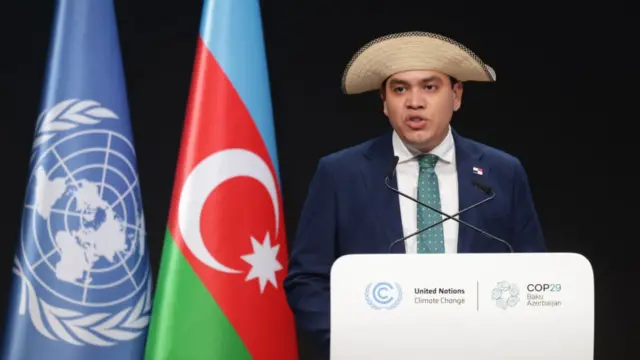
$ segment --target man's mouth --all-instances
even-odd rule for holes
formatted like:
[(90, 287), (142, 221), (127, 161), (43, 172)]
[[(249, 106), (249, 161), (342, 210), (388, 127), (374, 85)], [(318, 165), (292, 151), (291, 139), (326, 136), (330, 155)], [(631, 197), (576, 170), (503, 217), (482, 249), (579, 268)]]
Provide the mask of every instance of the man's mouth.
[(420, 116), (408, 116), (406, 120), (407, 125), (411, 128), (414, 129), (419, 129), (423, 127), (426, 123), (426, 119)]

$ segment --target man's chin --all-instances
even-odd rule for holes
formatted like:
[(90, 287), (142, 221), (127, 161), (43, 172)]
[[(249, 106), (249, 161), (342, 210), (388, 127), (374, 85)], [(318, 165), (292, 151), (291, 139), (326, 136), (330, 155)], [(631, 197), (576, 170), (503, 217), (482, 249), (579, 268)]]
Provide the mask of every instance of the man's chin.
[(424, 152), (429, 151), (433, 142), (433, 136), (425, 132), (421, 133), (417, 133), (412, 133), (406, 134), (403, 136), (403, 140), (408, 147), (416, 151)]
[(424, 152), (428, 151), (429, 147), (429, 142), (427, 141), (406, 141), (405, 143), (407, 147), (414, 151), (419, 152)]
[(409, 143), (415, 146), (420, 145), (424, 145), (430, 142), (433, 137), (432, 134), (431, 134), (424, 131), (422, 132), (412, 132), (405, 134), (404, 138), (405, 142)]

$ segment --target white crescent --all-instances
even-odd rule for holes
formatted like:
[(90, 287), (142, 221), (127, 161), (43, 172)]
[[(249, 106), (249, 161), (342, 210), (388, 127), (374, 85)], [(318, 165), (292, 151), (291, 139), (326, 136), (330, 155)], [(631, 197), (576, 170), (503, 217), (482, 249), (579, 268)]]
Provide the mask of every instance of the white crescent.
[(240, 273), (241, 271), (228, 267), (216, 260), (214, 256), (208, 251), (204, 243), (200, 229), (200, 218), (203, 207), (209, 195), (217, 186), (230, 179), (243, 176), (252, 178), (260, 182), (267, 190), (272, 200), (275, 217), (276, 238), (279, 230), (279, 206), (275, 179), (268, 165), (258, 156), (253, 152), (242, 149), (228, 149), (213, 154), (201, 161), (189, 174), (181, 190), (178, 208), (178, 224), (185, 243), (194, 255), (203, 263), (215, 270), (227, 273)]

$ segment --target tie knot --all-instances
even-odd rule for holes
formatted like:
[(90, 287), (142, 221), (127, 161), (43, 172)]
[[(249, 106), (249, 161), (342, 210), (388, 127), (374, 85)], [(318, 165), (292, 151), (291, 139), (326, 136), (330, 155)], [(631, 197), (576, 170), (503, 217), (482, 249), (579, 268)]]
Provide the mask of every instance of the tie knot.
[(431, 154), (424, 154), (419, 157), (419, 165), (421, 169), (434, 169), (437, 162), (439, 158), (435, 155)]

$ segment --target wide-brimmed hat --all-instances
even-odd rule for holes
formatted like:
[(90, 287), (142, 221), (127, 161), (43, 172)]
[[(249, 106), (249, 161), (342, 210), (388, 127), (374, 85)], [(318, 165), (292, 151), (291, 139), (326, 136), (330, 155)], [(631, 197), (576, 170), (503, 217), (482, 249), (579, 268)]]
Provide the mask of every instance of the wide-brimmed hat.
[(411, 70), (428, 70), (437, 71), (453, 77), (460, 81), (471, 81), (492, 82), (496, 81), (496, 72), (468, 48), (454, 40), (435, 33), (413, 31), (387, 35), (376, 39), (368, 43), (358, 50), (346, 67), (342, 80), (342, 91), (347, 94), (356, 94), (368, 91), (380, 89), (382, 82), (395, 73)]

